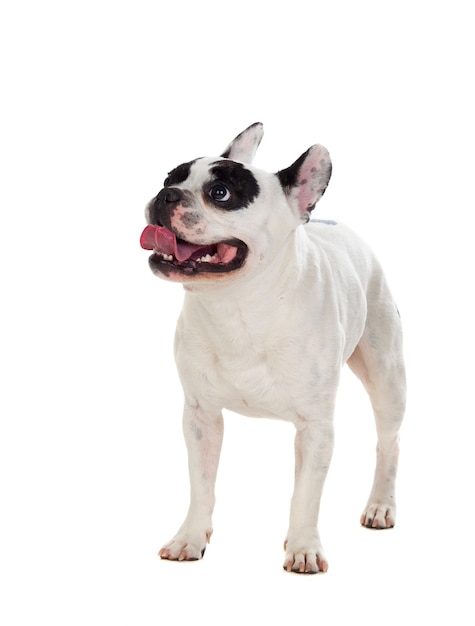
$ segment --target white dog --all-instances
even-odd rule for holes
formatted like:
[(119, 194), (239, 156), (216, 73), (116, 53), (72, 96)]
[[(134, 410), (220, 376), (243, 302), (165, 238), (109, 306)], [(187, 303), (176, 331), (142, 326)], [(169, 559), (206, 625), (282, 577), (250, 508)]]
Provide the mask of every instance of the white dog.
[(296, 427), (295, 452), (295, 485), (291, 506), (284, 569), (310, 574), (328, 569), (317, 528), (320, 499), (333, 448), (333, 412), (341, 368), (346, 362), (362, 381), (370, 397), (376, 420), (378, 443), (374, 483), (360, 523), (371, 528), (391, 528), (396, 521), (395, 485), (398, 457), (398, 433), (405, 409), (405, 380), (400, 319), (380, 266), (368, 247), (348, 228), (330, 221), (310, 220), (310, 213), (326, 189), (332, 171), (328, 150), (315, 144), (289, 167), (273, 175), (249, 165), (263, 135), (263, 126), (257, 122), (238, 135), (220, 157), (202, 158), (180, 165), (170, 172), (162, 189), (146, 208), (147, 225), (140, 240), (143, 248), (154, 251), (149, 261), (154, 274), (184, 284), (185, 302), (176, 332), (176, 360), (185, 395), (184, 431), (189, 457), (191, 499), (187, 517), (175, 536), (158, 553), (165, 560), (195, 560), (201, 558), (212, 533), (212, 513), (215, 502), (214, 487), (223, 434), (222, 408), (255, 417), (264, 416), (291, 421)]

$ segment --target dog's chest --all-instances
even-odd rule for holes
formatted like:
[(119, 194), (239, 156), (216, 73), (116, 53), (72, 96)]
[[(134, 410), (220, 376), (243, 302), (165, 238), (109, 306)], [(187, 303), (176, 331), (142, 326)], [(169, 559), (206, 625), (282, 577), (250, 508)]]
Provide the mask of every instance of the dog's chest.
[(288, 359), (284, 354), (285, 350), (277, 345), (257, 346), (244, 341), (240, 347), (236, 346), (229, 350), (221, 349), (213, 351), (213, 362), (207, 373), (207, 383), (215, 396), (220, 398), (222, 406), (236, 412), (252, 416), (260, 416), (287, 417), (292, 404), (290, 390), (292, 383), (286, 375), (286, 368), (284, 364)]
[(206, 322), (189, 325), (182, 319), (178, 327), (176, 356), (181, 378), (187, 394), (199, 403), (214, 402), (217, 408), (225, 408), (246, 415), (292, 419), (298, 414), (302, 403), (308, 401), (308, 377), (309, 363), (306, 355), (308, 339), (289, 331), (288, 326), (276, 321), (272, 324), (267, 321), (255, 319), (252, 325), (246, 324), (236, 318), (221, 317), (212, 324)]

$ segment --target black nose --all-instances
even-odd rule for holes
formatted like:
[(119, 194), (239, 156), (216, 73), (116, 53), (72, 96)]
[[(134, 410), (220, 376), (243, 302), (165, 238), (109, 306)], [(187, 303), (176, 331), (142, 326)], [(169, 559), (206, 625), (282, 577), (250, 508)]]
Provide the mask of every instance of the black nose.
[(182, 191), (177, 188), (172, 187), (168, 188), (165, 188), (160, 192), (159, 196), (161, 196), (161, 200), (163, 200), (167, 203), (179, 202), (183, 196)]
[(173, 187), (166, 187), (162, 189), (151, 203), (149, 209), (150, 224), (159, 224), (171, 229), (171, 216), (177, 204), (183, 200), (184, 194), (181, 189)]

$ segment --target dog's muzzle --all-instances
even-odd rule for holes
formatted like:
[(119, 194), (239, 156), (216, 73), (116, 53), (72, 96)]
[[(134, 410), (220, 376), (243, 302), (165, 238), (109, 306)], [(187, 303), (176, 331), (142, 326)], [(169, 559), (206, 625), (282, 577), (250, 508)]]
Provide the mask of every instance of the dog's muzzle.
[(164, 187), (150, 203), (148, 211), (150, 223), (165, 226), (169, 229), (171, 229), (171, 217), (175, 208), (180, 204), (184, 207), (191, 206), (191, 199), (187, 198), (187, 192), (175, 187)]

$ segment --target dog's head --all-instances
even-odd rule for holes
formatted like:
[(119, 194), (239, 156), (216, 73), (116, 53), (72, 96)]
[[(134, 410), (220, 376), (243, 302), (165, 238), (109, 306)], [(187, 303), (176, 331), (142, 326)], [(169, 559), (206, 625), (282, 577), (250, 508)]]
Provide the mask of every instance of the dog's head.
[(263, 134), (263, 124), (257, 123), (247, 128), (232, 141), (220, 157), (204, 157), (179, 165), (168, 174), (162, 190), (146, 206), (147, 225), (141, 236), (141, 247), (154, 251), (149, 260), (152, 272), (170, 280), (186, 283), (193, 281), (227, 281), (257, 270), (259, 266), (271, 262), (292, 231), (308, 220), (311, 211), (326, 189), (331, 175), (331, 162), (327, 150), (319, 145), (314, 145), (297, 159), (291, 166), (272, 175), (250, 165)]

